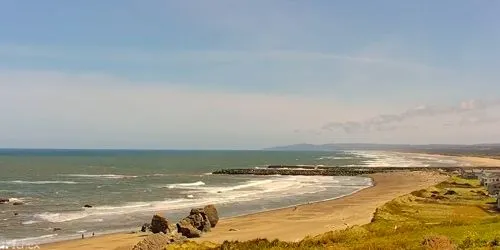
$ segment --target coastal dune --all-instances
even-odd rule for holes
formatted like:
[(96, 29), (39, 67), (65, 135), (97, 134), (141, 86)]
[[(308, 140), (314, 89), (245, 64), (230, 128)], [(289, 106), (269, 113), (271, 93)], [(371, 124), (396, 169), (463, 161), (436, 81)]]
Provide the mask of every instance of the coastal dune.
[[(403, 194), (433, 185), (446, 179), (446, 176), (431, 172), (394, 172), (392, 173), (379, 173), (370, 175), (375, 185), (348, 196), (337, 199), (319, 202), (247, 215), (224, 219), (210, 232), (195, 240), (201, 242), (205, 241), (220, 242), (227, 240), (247, 240), (258, 238), (278, 239), (289, 241), (298, 241), (309, 235), (313, 236), (329, 231), (341, 229), (354, 225), (359, 225), (369, 223), (377, 207)], [(42, 245), (40, 249), (66, 250), (101, 249), (130, 249), (146, 235), (144, 234), (119, 233), (78, 240), (72, 240)]]

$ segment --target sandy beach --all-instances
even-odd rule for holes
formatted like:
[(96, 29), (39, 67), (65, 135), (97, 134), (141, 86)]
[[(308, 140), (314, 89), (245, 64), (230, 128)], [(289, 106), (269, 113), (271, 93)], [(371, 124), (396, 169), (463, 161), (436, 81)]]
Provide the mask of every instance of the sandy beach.
[(432, 157), (441, 159), (446, 160), (451, 160), (461, 162), (473, 167), (499, 167), (500, 169), (500, 159), (495, 159), (483, 157), (465, 156), (454, 156), (444, 155), (434, 154), (412, 153), (400, 153), (402, 154), (415, 156), (426, 157)]
[[(333, 200), (301, 205), (296, 207), (281, 209), (236, 217), (221, 220), (217, 227), (196, 241), (202, 241), (221, 242), (225, 240), (245, 240), (259, 238), (277, 239), (292, 241), (297, 241), (308, 235), (314, 235), (351, 226), (369, 223), (376, 208), (398, 196), (408, 193), (412, 191), (430, 186), (444, 180), (446, 176), (425, 172), (400, 172), (394, 173), (374, 174), (369, 176), (374, 180), (375, 185), (348, 196)], [(60, 242), (42, 245), (40, 249), (68, 250), (101, 249), (129, 249), (147, 234), (118, 233), (114, 234)]]

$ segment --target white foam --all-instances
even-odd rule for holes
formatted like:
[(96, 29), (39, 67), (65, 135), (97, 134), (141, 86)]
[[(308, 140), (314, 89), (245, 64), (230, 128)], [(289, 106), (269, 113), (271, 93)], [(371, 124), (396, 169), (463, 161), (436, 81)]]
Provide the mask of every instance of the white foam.
[(237, 203), (261, 199), (278, 199), (289, 196), (322, 192), (329, 188), (345, 186), (349, 186), (361, 188), (367, 185), (365, 178), (355, 177), (310, 176), (277, 176), (273, 177), (265, 176), (258, 179), (236, 184), (232, 186), (210, 186), (200, 181), (191, 183), (178, 183), (181, 184), (188, 184), (187, 192), (185, 198), (172, 199), (161, 201), (127, 203), (116, 206), (98, 206), (88, 209), (83, 209), (79, 211), (55, 213), (44, 213), (36, 215), (36, 219), (42, 219), (51, 222), (66, 222), (86, 218), (86, 221), (95, 219), (104, 218), (107, 216), (117, 215), (121, 216), (125, 214), (138, 213), (145, 213), (161, 211), (172, 211), (180, 209), (184, 209), (211, 204), (218, 204)]
[(20, 202), (24, 202), (26, 198), (9, 198), (9, 203)]
[(265, 184), (268, 184), (273, 182), (273, 180), (261, 180), (259, 181), (250, 181), (244, 184), (234, 186), (226, 187), (213, 187), (208, 190), (209, 193), (220, 193), (242, 189), (253, 187)]
[(327, 160), (325, 159), (334, 160), (344, 160), (353, 159), (353, 157), (345, 156), (325, 156), (317, 158), (319, 160)]
[(16, 180), (12, 181), (1, 181), (1, 183), (21, 184), (35, 184), (39, 185), (46, 184), (78, 184), (78, 182), (70, 181), (29, 181), (19, 180)]
[(29, 221), (25, 221), (20, 224), (24, 225), (29, 225), (38, 223), (41, 221), (27, 220)]
[(179, 188), (194, 187), (201, 186), (205, 185), (205, 183), (201, 181), (196, 181), (198, 182), (186, 183), (181, 183), (171, 184), (167, 186), (170, 189)]
[(44, 220), (50, 222), (56, 223), (70, 221), (79, 219), (87, 217), (90, 213), (83, 211), (81, 212), (72, 212), (58, 213), (54, 213), (46, 212), (34, 215), (35, 218)]
[(137, 178), (138, 176), (127, 175), (111, 174), (103, 174), (99, 175), (95, 174), (65, 174), (60, 176), (64, 176), (73, 177), (87, 178), (91, 178), (110, 179), (116, 179), (133, 178)]
[(31, 244), (35, 244), (49, 242), (51, 238), (58, 236), (58, 234), (51, 234), (47, 235), (44, 235), (36, 237), (32, 237), (19, 239), (9, 240), (3, 242), (3, 245), (0, 245), (0, 249), (22, 249), (32, 247)]
[(393, 152), (369, 151), (354, 151), (350, 153), (356, 154), (362, 157), (368, 158), (371, 160), (365, 160), (364, 164), (370, 167), (427, 167), (430, 165), (423, 162), (422, 159), (418, 159), (413, 157), (399, 153)]

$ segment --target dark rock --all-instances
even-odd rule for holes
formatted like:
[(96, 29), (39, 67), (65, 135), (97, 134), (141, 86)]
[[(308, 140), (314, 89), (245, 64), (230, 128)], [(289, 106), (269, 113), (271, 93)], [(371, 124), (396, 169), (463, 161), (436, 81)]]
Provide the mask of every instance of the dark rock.
[(239, 231), (236, 229), (230, 228), (229, 231)]
[(91, 208), (94, 206), (86, 204), (82, 207), (87, 208)]
[(141, 228), (141, 232), (146, 232), (151, 231), (151, 225), (148, 223), (144, 223)]
[(211, 225), (203, 208), (195, 208), (197, 209), (192, 209), (189, 216), (185, 218), (190, 219), (192, 225), (197, 229), (203, 231), (203, 232), (207, 232), (211, 230)]
[(14, 202), (13, 205), (17, 205), (15, 206), (20, 205), (24, 205), (24, 203), (22, 202)]
[(458, 193), (456, 191), (449, 189), (451, 190), (447, 190), (444, 194), (445, 195), (455, 195)]
[(14, 216), (16, 216), (20, 214), (16, 212), (15, 213), (14, 211)]
[(5, 198), (0, 198), (0, 204), (4, 204), (9, 202), (9, 199)]
[(191, 220), (187, 218), (185, 218), (180, 221), (180, 222), (177, 223), (177, 229), (179, 233), (188, 238), (196, 238), (200, 237), (202, 232), (196, 228), (191, 224)]
[(215, 227), (217, 224), (219, 220), (218, 212), (214, 205), (208, 205), (203, 208), (205, 209), (203, 209), (211, 225), (211, 227)]
[(54, 233), (56, 231), (61, 231), (63, 229), (59, 228), (53, 228)]
[(154, 215), (152, 219), (150, 228), (153, 233), (158, 233), (162, 232), (166, 234), (169, 233), (168, 222), (166, 218), (159, 215)]
[(310, 176), (314, 175), (333, 176), (353, 176), (376, 173), (381, 173), (399, 171), (437, 171), (452, 172), (461, 168), (455, 167), (384, 167), (339, 167), (327, 166), (323, 167), (317, 166), (287, 166), (279, 165), (277, 166), (269, 166), (266, 168), (262, 168), (254, 169), (256, 168), (240, 169), (223, 169), (215, 171), (211, 174), (241, 175), (239, 174), (250, 175), (303, 175)]
[(157, 233), (159, 234), (155, 234), (148, 236), (141, 241), (132, 248), (134, 250), (156, 250), (165, 249), (165, 246), (176, 243), (182, 243), (186, 241), (186, 238), (180, 235), (166, 235), (162, 233)]

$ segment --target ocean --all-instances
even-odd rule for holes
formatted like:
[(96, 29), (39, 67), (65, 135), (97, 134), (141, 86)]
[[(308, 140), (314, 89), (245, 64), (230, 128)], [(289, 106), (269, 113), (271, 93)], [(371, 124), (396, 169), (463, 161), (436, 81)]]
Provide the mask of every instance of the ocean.
[[(250, 168), (276, 164), (341, 166), (423, 166), (456, 165), (457, 162), (429, 157), (410, 157), (404, 154), (383, 152), (290, 152), (268, 151), (155, 151), (123, 150), (0, 150), (0, 198), (10, 198), (10, 203), (0, 205), (0, 246), (44, 243), (81, 237), (81, 234), (102, 234), (138, 230), (143, 223), (149, 222), (154, 213), (165, 214), (170, 221), (175, 222), (188, 214), (191, 208), (214, 203), (222, 217), (229, 217), (341, 197), (371, 186), (371, 179), (363, 177), (309, 176), (236, 176), (210, 175), (212, 171), (223, 168)], [(24, 203), (23, 205), (12, 205), (16, 201)], [(93, 207), (84, 208), (85, 204)]]

